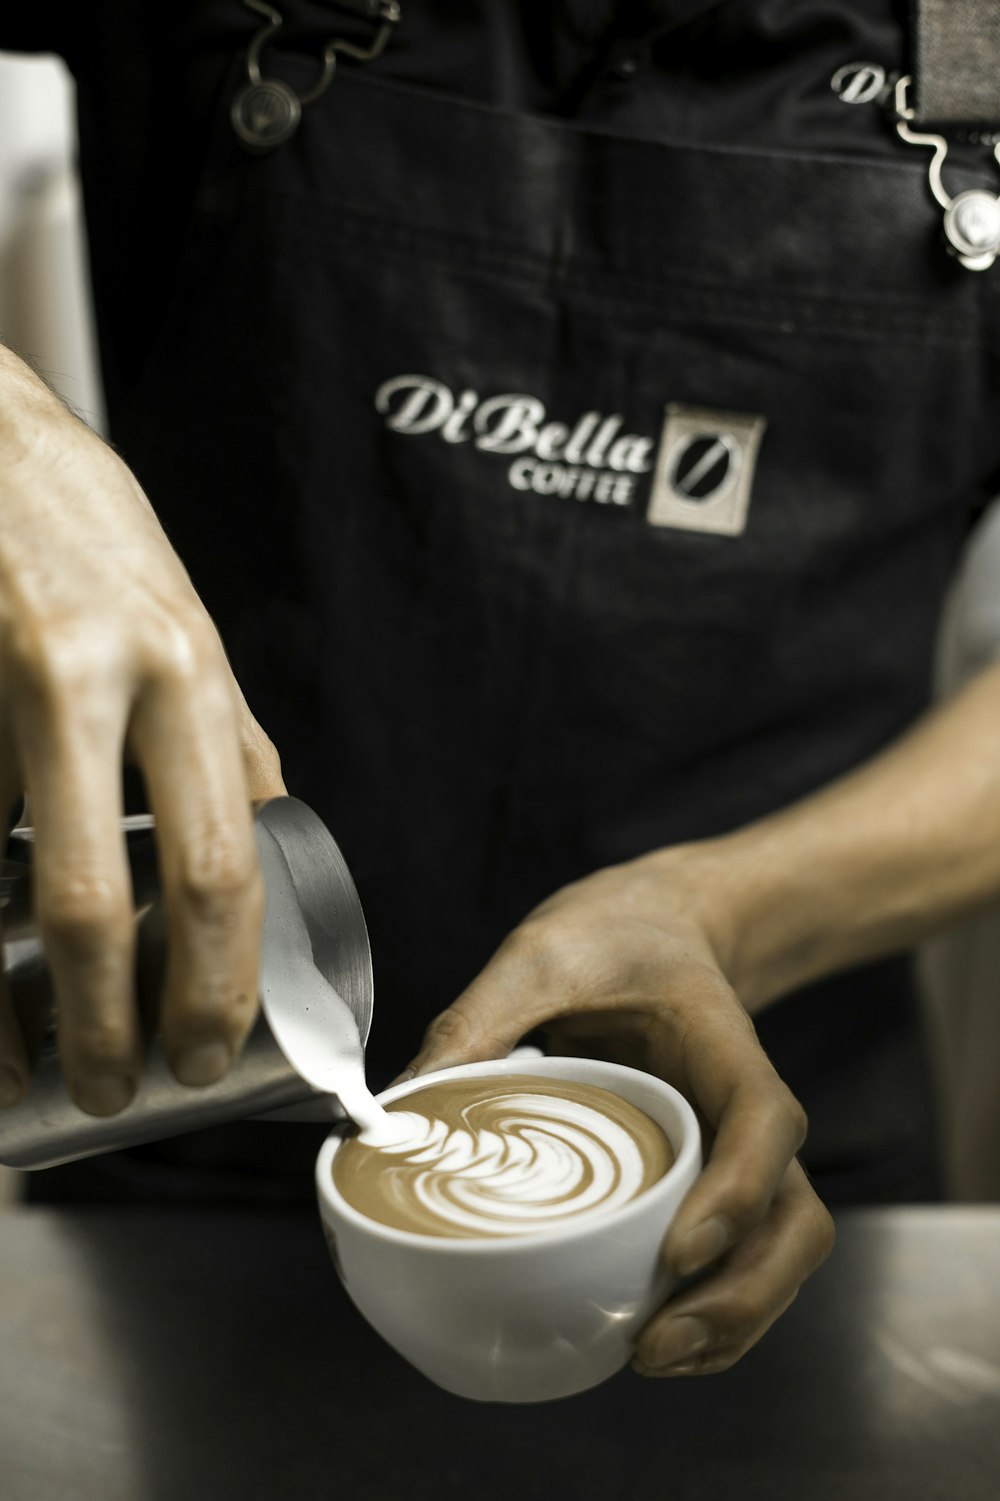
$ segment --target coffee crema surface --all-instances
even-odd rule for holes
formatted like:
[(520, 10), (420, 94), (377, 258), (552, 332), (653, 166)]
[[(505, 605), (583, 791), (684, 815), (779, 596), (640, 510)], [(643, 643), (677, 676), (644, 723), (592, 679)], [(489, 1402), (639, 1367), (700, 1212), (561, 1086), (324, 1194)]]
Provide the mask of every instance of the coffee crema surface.
[(673, 1163), (674, 1153), (662, 1128), (637, 1107), (602, 1087), (528, 1075), (437, 1082), (386, 1106), (394, 1138), (370, 1145), (358, 1137), (346, 1140), (334, 1156), (333, 1183), (347, 1203), (367, 1217), (397, 1229), (440, 1237), (475, 1238), (522, 1235), (561, 1227), (574, 1217), (622, 1207), (662, 1177)]

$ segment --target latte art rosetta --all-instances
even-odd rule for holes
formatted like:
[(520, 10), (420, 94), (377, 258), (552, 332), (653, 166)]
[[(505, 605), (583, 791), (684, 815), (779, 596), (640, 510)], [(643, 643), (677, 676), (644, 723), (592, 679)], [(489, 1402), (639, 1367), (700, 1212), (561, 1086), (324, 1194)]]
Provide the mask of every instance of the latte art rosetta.
[(463, 1080), (433, 1084), (387, 1107), (393, 1140), (385, 1132), (376, 1146), (355, 1138), (341, 1146), (334, 1163), (334, 1182), (345, 1199), (364, 1214), (396, 1228), (449, 1237), (487, 1237), (517, 1235), (558, 1227), (570, 1218), (598, 1210), (609, 1211), (624, 1205), (663, 1175), (672, 1162), (672, 1152), (662, 1129), (639, 1109), (601, 1087), (522, 1076), (509, 1076), (499, 1079)]

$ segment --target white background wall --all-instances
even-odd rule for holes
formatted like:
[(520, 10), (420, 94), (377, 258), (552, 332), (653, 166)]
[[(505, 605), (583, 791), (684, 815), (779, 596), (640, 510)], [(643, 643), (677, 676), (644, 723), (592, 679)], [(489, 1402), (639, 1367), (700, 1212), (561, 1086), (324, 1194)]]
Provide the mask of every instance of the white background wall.
[(74, 169), (73, 88), (69, 75), (58, 59), (17, 57), (0, 53), (0, 336), (35, 367), (80, 414), (100, 429), (104, 423), (86, 284), (86, 262), (80, 216), (80, 197)]

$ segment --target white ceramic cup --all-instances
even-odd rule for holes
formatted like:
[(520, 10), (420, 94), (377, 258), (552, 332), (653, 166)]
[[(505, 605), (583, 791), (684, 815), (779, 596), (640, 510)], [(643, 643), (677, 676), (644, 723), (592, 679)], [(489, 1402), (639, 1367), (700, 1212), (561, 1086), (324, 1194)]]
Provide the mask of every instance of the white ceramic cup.
[(519, 1073), (604, 1087), (640, 1108), (663, 1128), (675, 1152), (675, 1162), (665, 1175), (624, 1207), (585, 1215), (555, 1229), (504, 1237), (446, 1238), (395, 1229), (368, 1218), (346, 1203), (334, 1184), (332, 1170), (341, 1137), (329, 1136), (319, 1153), (316, 1171), (320, 1213), (335, 1265), (354, 1304), (384, 1339), (430, 1379), (453, 1394), (485, 1401), (535, 1402), (571, 1395), (600, 1383), (628, 1363), (636, 1333), (670, 1293), (673, 1283), (660, 1254), (665, 1232), (701, 1168), (700, 1130), (691, 1106), (674, 1088), (658, 1078), (624, 1066), (598, 1060), (555, 1057), (520, 1058), (469, 1064), (425, 1075), (387, 1090), (377, 1098), (386, 1105), (439, 1080), (484, 1079)]

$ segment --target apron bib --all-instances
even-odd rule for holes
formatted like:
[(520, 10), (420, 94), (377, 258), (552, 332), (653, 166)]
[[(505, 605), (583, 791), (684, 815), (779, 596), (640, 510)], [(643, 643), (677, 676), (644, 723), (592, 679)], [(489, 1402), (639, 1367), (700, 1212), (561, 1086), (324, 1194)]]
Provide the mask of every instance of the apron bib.
[[(172, 307), (117, 436), (216, 620), (250, 704), (281, 751), (289, 786), (327, 819), (355, 873), (372, 933), (378, 999), (372, 1073), (399, 1068), (431, 1015), (449, 1002), (532, 905), (569, 880), (661, 845), (723, 832), (805, 794), (875, 753), (923, 708), (939, 603), (996, 451), (982, 345), (996, 328), (989, 283), (938, 260), (921, 164), (653, 144), (499, 110), (344, 69), (289, 142), (267, 157), (245, 154), (229, 127), (230, 88), (219, 97), (218, 125)], [(760, 1032), (813, 1116), (815, 1160), (858, 1187), (865, 1158), (926, 1157), (927, 1113), (905, 964), (893, 963), (773, 1008)], [(704, 529), (715, 501), (736, 495), (723, 531)], [(901, 1076), (907, 1104), (885, 1098), (886, 1076)]]

